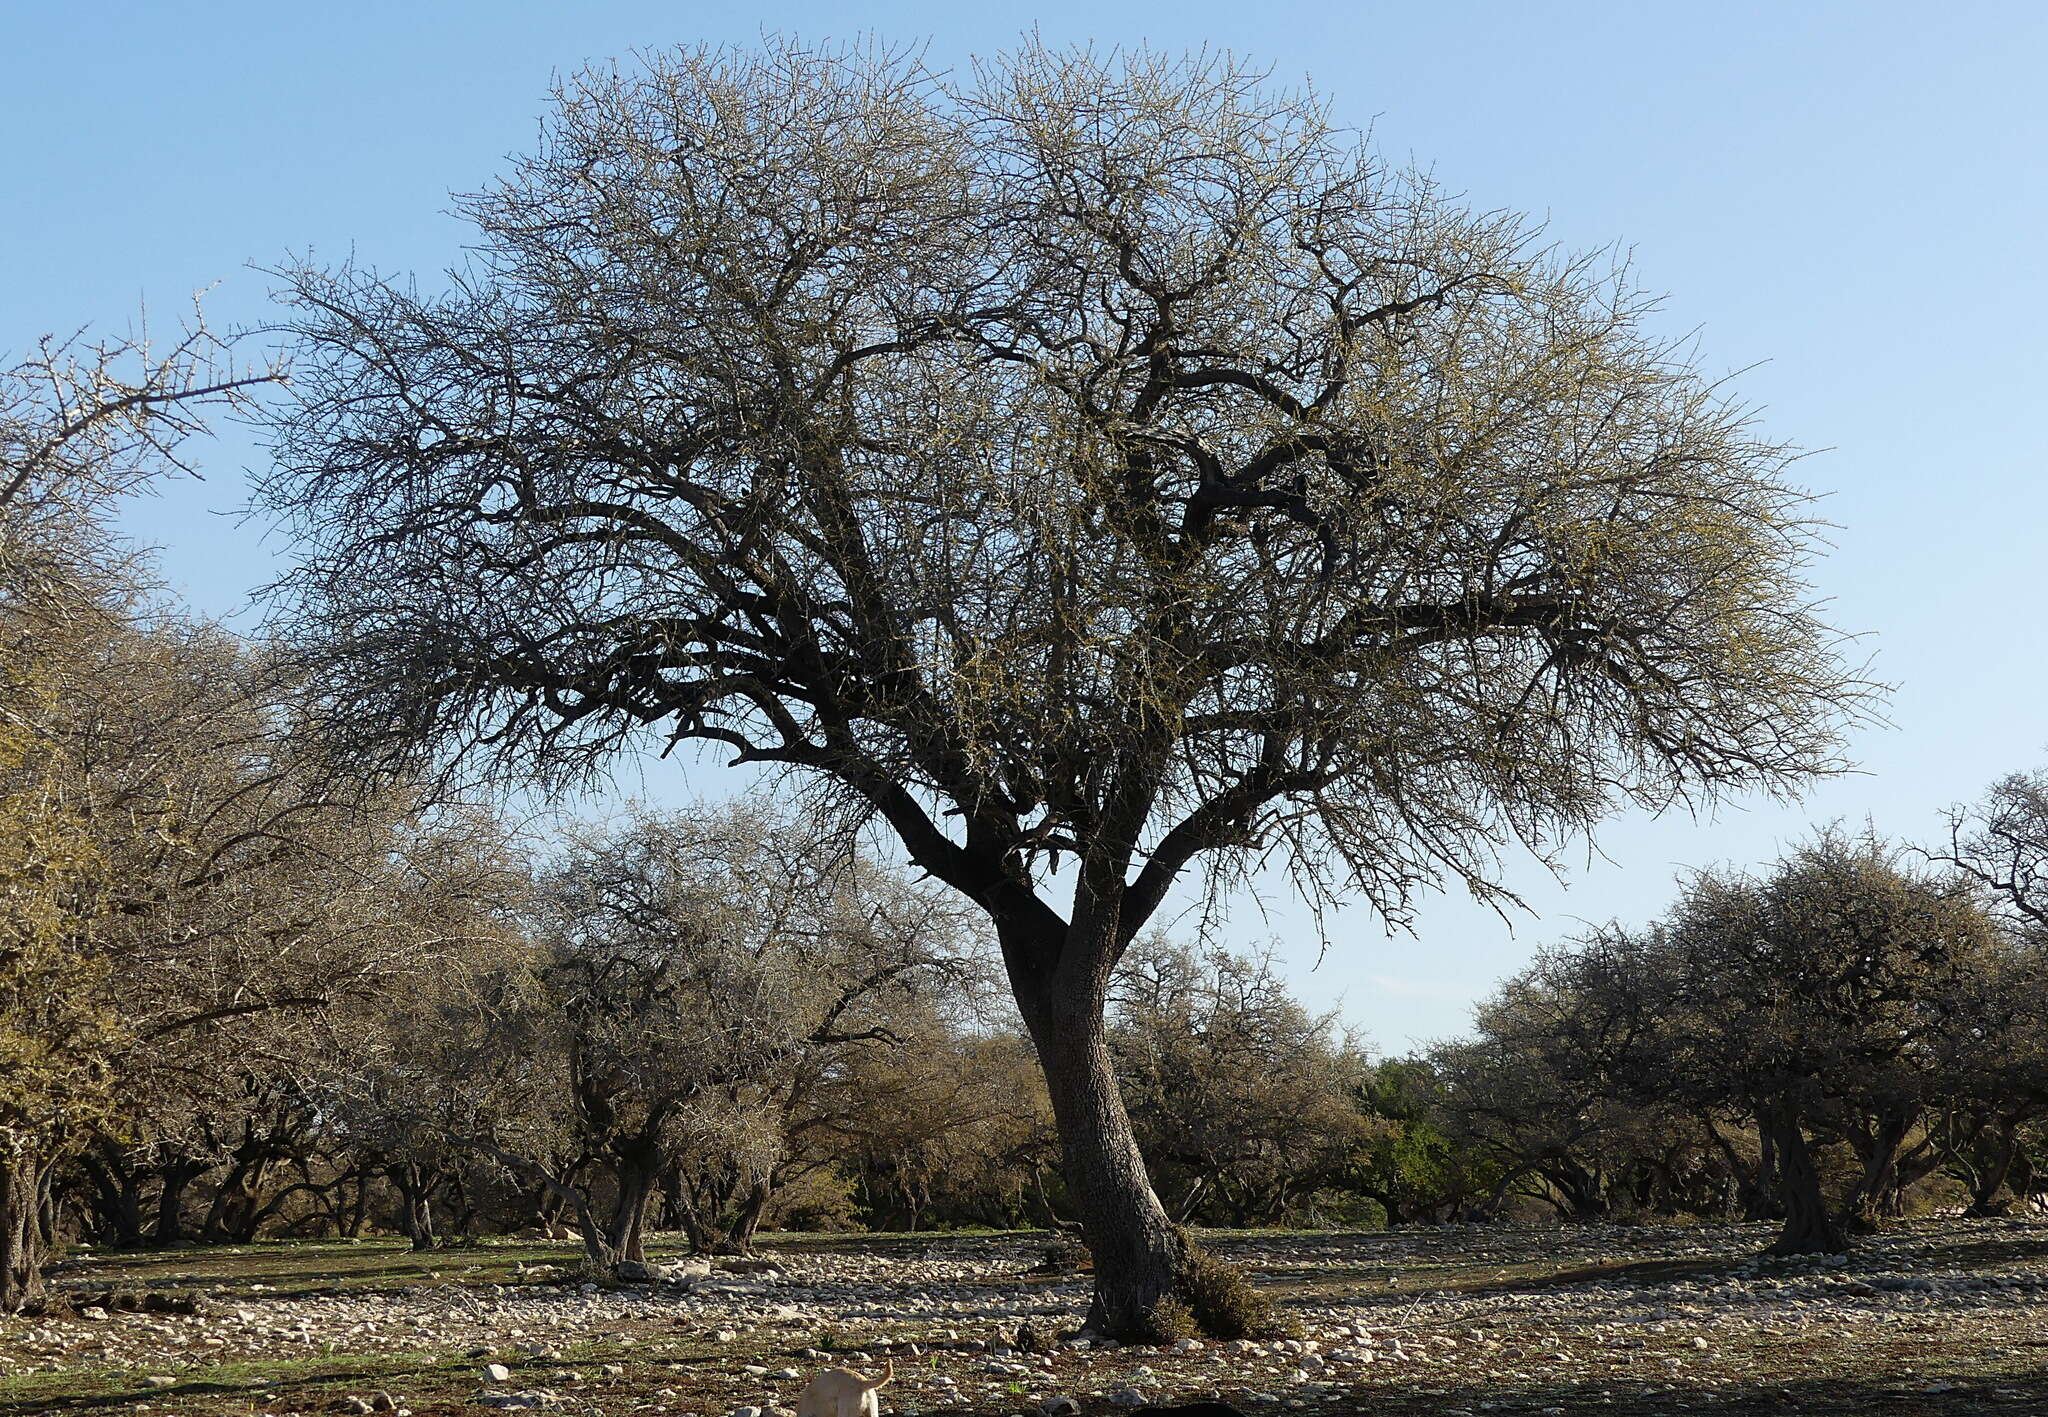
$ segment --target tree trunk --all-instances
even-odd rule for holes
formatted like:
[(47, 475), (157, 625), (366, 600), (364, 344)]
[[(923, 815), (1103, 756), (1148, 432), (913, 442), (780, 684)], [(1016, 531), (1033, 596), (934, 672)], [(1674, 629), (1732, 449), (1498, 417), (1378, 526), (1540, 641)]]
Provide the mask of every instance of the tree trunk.
[(45, 1250), (38, 1212), (41, 1198), (43, 1167), (34, 1160), (25, 1158), (0, 1162), (0, 1313), (16, 1313), (42, 1293)]
[(2038, 1198), (2036, 1173), (2030, 1154), (2023, 1142), (2016, 1142), (2008, 1178), (2008, 1187), (2016, 1202), (2023, 1212), (2036, 1208)]
[(1099, 998), (1059, 1001), (1018, 991), (1046, 1079), (1060, 1137), (1067, 1193), (1080, 1216), (1084, 1237), (1095, 1264), (1095, 1289), (1084, 1330), (1113, 1337), (1142, 1339), (1153, 1336), (1151, 1312), (1174, 1288), (1187, 1259), (1187, 1245), (1153, 1191), (1113, 1070)]
[(187, 1158), (174, 1158), (161, 1168), (161, 1188), (158, 1199), (157, 1216), (151, 1235), (151, 1244), (165, 1247), (181, 1243), (187, 1238), (184, 1223), (183, 1206), (185, 1195), (192, 1182), (209, 1170), (207, 1163)]
[(614, 1165), (618, 1190), (606, 1237), (615, 1262), (646, 1262), (643, 1240), (646, 1217), (654, 1191), (656, 1167), (635, 1159), (622, 1159)]
[[(2013, 1127), (2005, 1123), (1989, 1134), (1987, 1164), (1971, 1169), (1968, 1177), (1971, 1193), (1971, 1203), (1964, 1213), (1965, 1217), (1978, 1218), (2008, 1214), (2012, 1207), (2010, 1202), (1998, 1202), (1997, 1197), (2011, 1175), (2021, 1150)], [(1981, 1135), (1972, 1142), (1980, 1151), (1987, 1147), (1987, 1139)]]
[(755, 1181), (727, 1229), (724, 1251), (736, 1255), (749, 1255), (753, 1253), (753, 1243), (773, 1192), (773, 1187), (767, 1178)]
[(388, 1175), (401, 1194), (401, 1227), (415, 1253), (435, 1249), (436, 1239), (431, 1199), (431, 1186), (421, 1174), (421, 1168), (412, 1163), (404, 1163), (389, 1170)]
[(1780, 1194), (1785, 1210), (1784, 1229), (1769, 1253), (1781, 1255), (1844, 1253), (1849, 1249), (1845, 1235), (1826, 1203), (1813, 1155), (1796, 1113), (1779, 1111), (1764, 1121), (1774, 1145)]
[(99, 1137), (91, 1150), (80, 1154), (78, 1162), (92, 1184), (92, 1207), (98, 1221), (102, 1240), (121, 1248), (135, 1248), (141, 1245), (145, 1233), (141, 1177), (121, 1156), (118, 1147)]
[(1874, 1233), (1883, 1225), (1883, 1209), (1891, 1196), (1900, 1150), (1918, 1112), (1918, 1108), (1898, 1110), (1873, 1118), (1867, 1128), (1859, 1128), (1853, 1138), (1863, 1168), (1856, 1184), (1842, 1205), (1842, 1222), (1847, 1229), (1859, 1233)]
[(1568, 1158), (1563, 1158), (1539, 1169), (1539, 1173), (1558, 1195), (1553, 1204), (1563, 1218), (1576, 1223), (1592, 1223), (1603, 1219), (1609, 1210), (1606, 1189), (1601, 1177)]
[(1768, 1140), (1760, 1138), (1759, 1157), (1755, 1167), (1747, 1166), (1731, 1140), (1724, 1135), (1709, 1115), (1702, 1114), (1700, 1120), (1705, 1131), (1722, 1155), (1734, 1193), (1735, 1207), (1742, 1220), (1752, 1222), (1770, 1219), (1769, 1209), (1771, 1154)]

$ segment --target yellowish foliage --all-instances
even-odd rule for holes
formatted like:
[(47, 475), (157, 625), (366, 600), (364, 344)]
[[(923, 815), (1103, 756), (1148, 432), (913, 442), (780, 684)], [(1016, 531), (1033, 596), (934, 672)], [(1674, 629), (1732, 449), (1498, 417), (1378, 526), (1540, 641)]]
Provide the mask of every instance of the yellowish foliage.
[[(81, 822), (66, 810), (58, 787), (62, 763), (30, 729), (19, 720), (0, 723), (0, 1162), (48, 1155), (85, 1135), (85, 1125), (105, 1114), (111, 1099), (110, 1056), (122, 1033), (97, 996), (105, 966), (86, 951), (86, 931), (99, 909), (102, 861)], [(16, 703), (36, 701), (32, 692), (15, 698)]]

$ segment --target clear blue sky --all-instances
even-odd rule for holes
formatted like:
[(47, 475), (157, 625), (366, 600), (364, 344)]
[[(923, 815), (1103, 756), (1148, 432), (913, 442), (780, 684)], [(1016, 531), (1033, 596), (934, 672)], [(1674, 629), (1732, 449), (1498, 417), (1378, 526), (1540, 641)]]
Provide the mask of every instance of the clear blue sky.
[[(1676, 865), (1764, 859), (1818, 818), (1870, 818), (1889, 833), (1926, 837), (1940, 809), (2005, 771), (2048, 761), (2041, 537), (2047, 522), (2048, 108), (2040, 66), (2048, 50), (2048, 5), (2037, 3), (1424, 3), (1047, 5), (1033, 10), (917, 3), (754, 7), (640, 3), (93, 4), (34, 5), (0, 4), (0, 106), (9, 198), (0, 229), (0, 350), (88, 321), (120, 328), (142, 304), (170, 318), (195, 288), (219, 282), (209, 306), (221, 323), (262, 321), (268, 282), (246, 267), (306, 251), (431, 274), (453, 259), (463, 232), (444, 215), (446, 191), (478, 186), (533, 137), (551, 72), (644, 46), (755, 38), (762, 30), (926, 40), (943, 63), (1002, 48), (1033, 22), (1049, 40), (1227, 47), (1268, 61), (1281, 81), (1309, 77), (1391, 157), (1419, 159), (1476, 203), (1542, 213), (1565, 243), (1629, 243), (1648, 285), (1668, 292), (1674, 328), (1699, 328), (1704, 365), (1718, 372), (1766, 361), (1738, 383), (1775, 434), (1821, 450), (1800, 468), (1841, 530), (1818, 577), (1841, 625), (1868, 632), (1879, 675), (1898, 684), (1890, 728), (1863, 733), (1854, 748), (1868, 774), (1827, 785), (1795, 809), (1761, 803), (1711, 821), (1618, 819), (1599, 838), (1610, 862), (1573, 872), (1568, 888), (1531, 869), (1514, 874), (1536, 911), (1512, 930), (1460, 899), (1431, 902), (1417, 938), (1389, 937), (1361, 911), (1338, 920), (1323, 964), (1297, 910), (1236, 911), (1231, 934), (1242, 945), (1276, 935), (1302, 993), (1343, 1007), (1388, 1049), (1461, 1029), (1471, 1000), (1575, 918), (1645, 917), (1663, 906)], [(235, 613), (288, 549), (226, 519), (254, 449), (232, 437), (201, 451), (208, 476), (137, 508), (135, 528), (163, 546), (169, 574), (203, 610)]]

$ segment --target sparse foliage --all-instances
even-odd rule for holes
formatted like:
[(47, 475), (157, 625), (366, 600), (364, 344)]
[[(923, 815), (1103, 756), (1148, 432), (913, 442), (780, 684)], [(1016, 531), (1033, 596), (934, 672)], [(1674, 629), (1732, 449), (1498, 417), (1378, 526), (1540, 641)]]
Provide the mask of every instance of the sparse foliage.
[(263, 493), (309, 546), (281, 598), (281, 627), (321, 668), (334, 719), (400, 760), (461, 756), (555, 779), (594, 770), (631, 742), (691, 742), (799, 774), (821, 804), (888, 825), (914, 864), (987, 912), (1049, 1082), (1070, 1188), (1097, 1260), (1096, 1328), (1132, 1332), (1175, 1283), (1181, 1240), (1151, 1191), (1114, 1085), (1101, 1009), (1115, 964), (1188, 870), (1221, 884), (1278, 851), (1312, 900), (1350, 891), (1401, 919), (1415, 888), (1448, 878), (1498, 900), (1494, 854), (1513, 841), (1546, 851), (1616, 806), (1788, 788), (1837, 767), (1836, 729), (1860, 698), (1801, 580), (1815, 541), (1786, 453), (1645, 325), (1652, 303), (1600, 258), (1555, 253), (1520, 219), (1463, 210), (1423, 177), (1388, 169), (1312, 99), (1276, 91), (1236, 61), (1022, 49), (955, 79), (889, 50), (829, 51), (773, 40), (757, 51), (685, 51), (570, 79), (537, 151), (459, 208), (477, 229), (476, 259), (434, 294), (353, 269), (287, 272), (302, 366)]

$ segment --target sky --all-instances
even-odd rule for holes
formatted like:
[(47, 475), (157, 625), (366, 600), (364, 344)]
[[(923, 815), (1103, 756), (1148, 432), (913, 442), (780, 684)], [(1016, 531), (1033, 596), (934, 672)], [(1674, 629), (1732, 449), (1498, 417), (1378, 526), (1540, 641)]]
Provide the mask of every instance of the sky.
[[(481, 186), (534, 140), (552, 75), (639, 49), (789, 35), (922, 42), (941, 66), (1004, 50), (1032, 26), (1049, 42), (1227, 49), (1263, 62), (1279, 84), (1310, 80), (1388, 159), (1421, 163), (1474, 206), (1535, 213), (1563, 245), (1628, 247), (1644, 285), (1667, 293), (1666, 329), (1697, 334), (1700, 364), (1761, 410), (1765, 431), (1813, 451), (1796, 471), (1836, 530), (1815, 584), (1892, 693), (1886, 719), (1854, 737), (1858, 774), (1823, 784), (1798, 803), (1736, 802), (1711, 819), (1616, 817), (1560, 878), (1520, 861), (1507, 874), (1530, 908), (1507, 921), (1459, 896), (1426, 900), (1413, 934), (1391, 934), (1361, 906), (1327, 921), (1328, 946), (1276, 881), (1262, 910), (1237, 900), (1221, 937), (1238, 948), (1274, 947), (1301, 997), (1340, 1013), (1389, 1053), (1462, 1031), (1474, 999), (1580, 921), (1655, 916), (1684, 867), (1765, 862), (1823, 820), (1929, 841), (1945, 809), (2004, 773), (2048, 763), (2042, 535), (2048, 524), (2048, 85), (2048, 4), (2008, 3), (1675, 3), (1170, 3), (962, 7), (921, 2), (776, 5), (440, 0), (324, 6), (222, 3), (0, 3), (0, 138), (8, 212), (0, 227), (0, 352), (23, 349), (44, 332), (171, 325), (202, 287), (215, 324), (259, 327), (269, 315), (267, 266), (304, 254), (432, 276), (461, 256), (446, 194)], [(161, 549), (166, 576), (195, 607), (253, 631), (251, 592), (290, 558), (290, 545), (234, 514), (261, 449), (232, 429), (196, 452), (203, 474), (133, 508), (129, 526)], [(673, 806), (726, 789), (719, 767), (651, 777), (633, 790)]]

